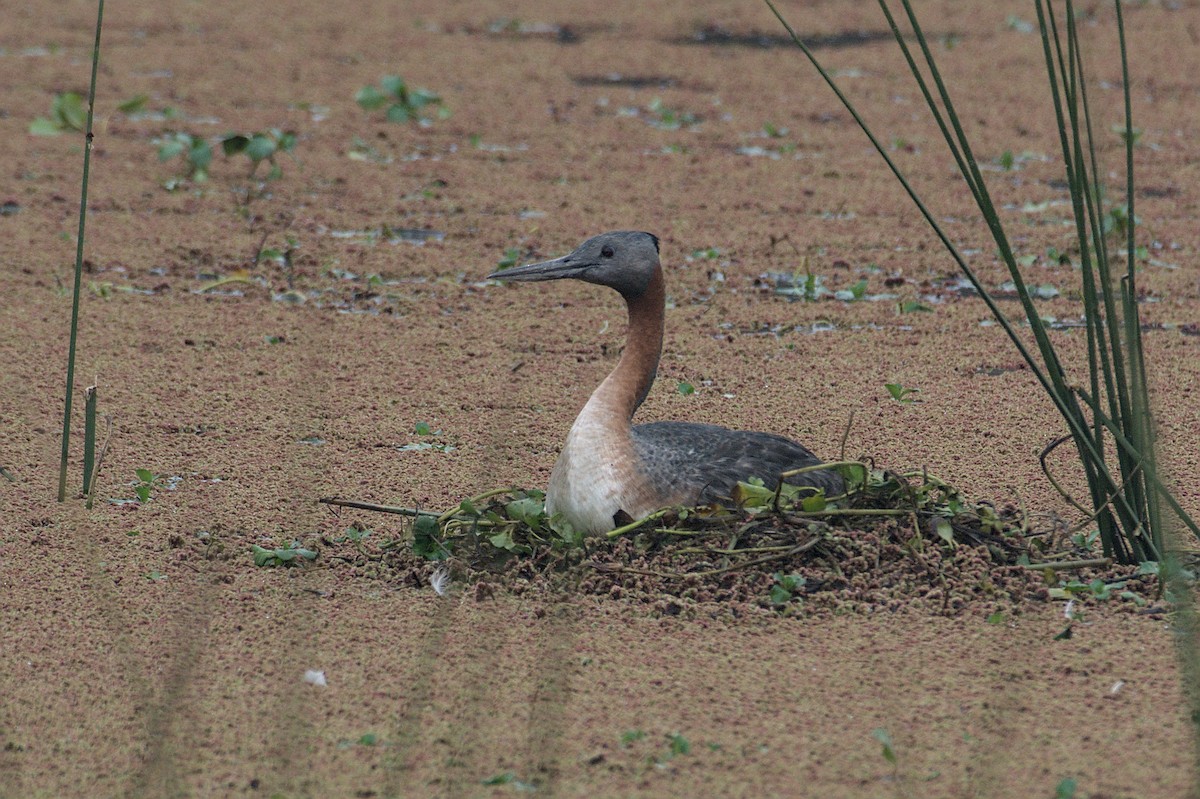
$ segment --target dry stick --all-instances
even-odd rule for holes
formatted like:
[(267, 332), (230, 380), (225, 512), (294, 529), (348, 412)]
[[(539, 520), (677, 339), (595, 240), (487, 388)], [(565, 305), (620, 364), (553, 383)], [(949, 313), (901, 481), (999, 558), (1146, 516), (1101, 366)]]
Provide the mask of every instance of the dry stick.
[(269, 231), (264, 231), (264, 232), (255, 251), (252, 256), (252, 266), (257, 267), (260, 261), (261, 254), (266, 241), (269, 235)]
[(815, 518), (833, 516), (901, 516), (913, 513), (910, 509), (866, 508), (827, 508), (819, 511), (787, 511), (782, 514), (786, 517), (805, 518)]
[(1014, 486), (1009, 486), (1010, 490), (1016, 495), (1020, 508), (1021, 516), (1021, 526), (1020, 530), (1022, 535), (1028, 535), (1032, 529), (1030, 525), (1028, 511), (1022, 495), (1019, 489)]
[(75, 267), (66, 382), (66, 389), (63, 418), (62, 444), (58, 493), (57, 498), (60, 503), (65, 501), (69, 444), (70, 422), (73, 394), (73, 387), (84, 243), (90, 158), (93, 147), (93, 122), (104, 0), (98, 0), (98, 7), (89, 96), (85, 141)]
[[(1047, 462), (1048, 457), (1059, 445), (1074, 439), (1070, 434), (1058, 438), (1045, 447), (1039, 457), (1040, 464), (1044, 474), (1051, 484), (1070, 505), (1086, 516), (1091, 516), (1090, 512), (1084, 508), (1068, 493), (1061, 487), (1050, 471)], [(1103, 507), (1096, 512), (1097, 518), (1102, 511)]]
[(749, 547), (744, 549), (728, 548), (718, 548), (690, 547), (677, 550), (678, 554), (715, 554), (730, 555), (749, 554), (763, 552), (780, 552), (793, 549), (795, 545), (785, 545), (783, 546)]
[(803, 544), (796, 546), (786, 547), (785, 551), (720, 568), (700, 572), (680, 573), (661, 572), (592, 562), (587, 563), (597, 571), (612, 573), (629, 573), (673, 579), (705, 578), (758, 565), (787, 557), (807, 551), (819, 544), (822, 539), (817, 536)]
[(94, 384), (85, 389), (85, 416), (84, 451), (82, 490), (84, 495), (88, 497), (88, 488), (92, 481), (91, 479), (94, 468), (95, 459), (96, 414), (98, 398), (98, 386)]
[(677, 573), (662, 572), (598, 563), (590, 560), (587, 564), (597, 571), (609, 573), (628, 573), (672, 579), (679, 579), (684, 576)]
[(635, 530), (643, 525), (647, 522), (661, 518), (674, 508), (663, 508), (634, 521), (610, 531), (606, 534), (607, 538), (614, 539), (624, 534)]
[[(437, 519), (440, 525), (444, 523), (460, 512), (461, 503), (447, 511), (440, 513), (411, 508), (384, 505), (373, 503), (331, 497), (317, 499), (322, 504), (416, 517), (431, 517)], [(493, 489), (466, 500), (473, 504), (482, 502), (495, 496), (512, 493), (514, 489), (509, 488)]]
[(413, 517), (423, 516), (436, 518), (440, 518), (441, 514), (433, 512), (414, 509), (343, 499), (334, 497), (317, 499), (319, 503), (336, 506), (403, 515)]
[[(473, 505), (483, 502), (496, 496), (512, 493), (516, 489), (504, 488), (497, 488), (482, 493), (468, 499), (467, 502)], [(461, 511), (462, 502), (438, 516), (438, 523), (443, 524), (448, 521), (455, 515)]]
[(92, 471), (89, 484), (85, 486), (86, 496), (86, 509), (92, 509), (95, 486), (106, 454), (112, 437), (112, 422), (113, 418), (110, 413), (105, 416), (106, 424), (106, 436)]
[(851, 460), (841, 460), (843, 461), (825, 462), (809, 466), (802, 467), (782, 472), (780, 478), (786, 478), (811, 472), (818, 471), (826, 471), (831, 469), (831, 467), (855, 465), (860, 466), (867, 470), (867, 465), (859, 461)]
[(689, 573), (684, 577), (709, 577), (777, 560), (807, 551), (821, 542), (822, 538), (816, 536), (803, 544), (790, 548), (786, 551), (716, 569), (701, 572)]
[[(1095, 521), (1124, 491), (1129, 482), (1134, 479), (1142, 467), (1142, 463), (1138, 463), (1125, 480), (1094, 513), (1084, 508), (1062, 489), (1058, 483), (1050, 473), (1046, 459), (1051, 452), (1063, 443), (1072, 440), (1071, 435), (1061, 437), (1045, 447), (1039, 458), (1043, 472), (1053, 486), (1067, 502), (1085, 515), (1084, 519), (1068, 531), (1077, 532)], [(1140, 524), (1137, 530), (1141, 529)]]
[(839, 456), (843, 462), (846, 458), (845, 454), (847, 441), (853, 424), (855, 414), (855, 410), (851, 409), (841, 440), (840, 452)]
[(1020, 564), (1022, 568), (1033, 570), (1043, 571), (1048, 569), (1057, 570), (1071, 570), (1098, 567), (1105, 567), (1112, 564), (1112, 558), (1096, 558), (1090, 559), (1071, 561), (1047, 562), (1043, 562), (1028, 564)]

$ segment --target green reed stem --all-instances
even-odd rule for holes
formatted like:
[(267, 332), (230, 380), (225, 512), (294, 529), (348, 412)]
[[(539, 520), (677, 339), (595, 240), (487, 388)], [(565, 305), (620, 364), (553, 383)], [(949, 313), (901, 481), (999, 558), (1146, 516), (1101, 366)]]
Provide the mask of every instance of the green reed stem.
[(98, 6), (89, 94), (82, 177), (71, 317), (69, 349), (67, 367), (59, 482), (57, 500), (61, 502), (65, 501), (74, 376), (84, 244), (90, 158), (93, 147), (93, 122), (103, 14), (104, 0), (98, 0)]
[[(1105, 555), (1126, 563), (1159, 559), (1164, 552), (1160, 500), (1199, 538), (1200, 531), (1158, 479), (1135, 286), (1134, 196), (1132, 119), (1126, 42), (1120, 3), (1116, 3), (1124, 92), (1126, 136), (1127, 268), (1119, 282), (1113, 279), (1104, 227), (1104, 205), (1084, 76), (1084, 67), (1072, 0), (1065, 0), (1065, 25), (1062, 31), (1048, 0), (1035, 0), (1050, 88), (1074, 212), (1081, 265), (1086, 324), (1088, 381), (1086, 389), (1069, 379), (1024, 281), (1003, 225), (910, 0), (899, 0), (929, 77), (928, 81), (885, 0), (879, 0), (880, 8), (1010, 273), (1041, 359), (1036, 359), (844, 93), (770, 1), (764, 1), (858, 124), (1004, 330), (1066, 422), (1088, 484)], [(1106, 452), (1106, 436), (1116, 441), (1111, 468)]]

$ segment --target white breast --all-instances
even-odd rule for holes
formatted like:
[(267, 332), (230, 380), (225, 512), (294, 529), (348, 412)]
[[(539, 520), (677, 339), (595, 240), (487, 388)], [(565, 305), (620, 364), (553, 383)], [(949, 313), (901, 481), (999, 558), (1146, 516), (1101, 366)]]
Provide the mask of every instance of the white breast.
[(626, 430), (625, 435), (601, 423), (599, 417), (606, 415), (585, 407), (571, 428), (562, 451), (551, 474), (546, 499), (546, 512), (551, 515), (558, 513), (575, 529), (587, 535), (598, 535), (614, 529), (614, 514), (623, 509), (636, 519), (642, 510), (637, 501), (636, 486), (631, 483), (637, 472), (632, 443)]

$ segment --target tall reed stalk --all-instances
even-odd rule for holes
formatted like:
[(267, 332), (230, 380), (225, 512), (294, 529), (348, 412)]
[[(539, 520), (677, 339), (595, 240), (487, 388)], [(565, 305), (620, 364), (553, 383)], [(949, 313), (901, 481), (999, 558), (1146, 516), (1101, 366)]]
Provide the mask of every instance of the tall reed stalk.
[(78, 229), (67, 367), (58, 494), (58, 502), (64, 502), (66, 493), (70, 431), (81, 282), (85, 236), (90, 158), (93, 147), (93, 122), (104, 0), (98, 0), (98, 6), (88, 103)]
[(1086, 376), (1079, 380), (1059, 357), (1031, 295), (956, 110), (910, 0), (899, 0), (919, 52), (914, 54), (886, 0), (879, 0), (882, 12), (1009, 271), (1036, 346), (1030, 349), (841, 89), (770, 1), (764, 1), (862, 129), (1022, 356), (1065, 421), (1090, 491), (1091, 510), (1105, 554), (1124, 564), (1160, 560), (1165, 552), (1166, 532), (1162, 506), (1169, 508), (1176, 520), (1200, 539), (1200, 530), (1164, 485), (1158, 474), (1136, 292), (1133, 141), (1128, 64), (1121, 2), (1114, 2), (1123, 80), (1125, 128), (1126, 259), (1124, 274), (1116, 276), (1103, 227), (1104, 204), (1084, 77), (1084, 65), (1072, 0), (1064, 0), (1061, 21), (1048, 0), (1034, 0), (1073, 212), (1083, 287), (1087, 344)]

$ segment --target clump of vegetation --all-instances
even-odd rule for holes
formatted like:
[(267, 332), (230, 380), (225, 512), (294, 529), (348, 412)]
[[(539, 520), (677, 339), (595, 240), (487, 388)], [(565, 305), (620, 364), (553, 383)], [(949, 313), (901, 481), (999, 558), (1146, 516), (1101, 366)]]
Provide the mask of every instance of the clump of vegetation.
[(141, 468), (135, 470), (138, 480), (134, 487), (135, 494), (139, 503), (143, 504), (149, 501), (153, 492), (164, 487), (164, 481), (160, 476), (147, 469)]
[(399, 449), (403, 450), (424, 451), (430, 450), (440, 452), (450, 452), (456, 449), (455, 445), (437, 439), (443, 435), (443, 430), (433, 430), (428, 423), (419, 420), (414, 426), (414, 433), (418, 436), (424, 437), (426, 440), (401, 445)]
[(378, 85), (366, 85), (356, 93), (355, 100), (360, 107), (369, 112), (384, 109), (388, 121), (400, 124), (415, 122), (430, 124), (429, 111), (436, 106), (438, 118), (445, 118), (448, 114), (440, 96), (433, 92), (423, 88), (410, 88), (402, 77), (395, 75), (386, 75), (381, 78)]
[[(786, 472), (785, 479), (815, 468), (835, 468), (843, 474), (848, 491), (832, 498), (817, 489), (784, 482), (770, 488), (758, 477), (737, 484), (727, 506), (713, 505), (694, 508), (665, 508), (612, 530), (605, 536), (610, 540), (632, 535), (686, 536), (697, 554), (721, 553), (726, 561), (737, 556), (762, 554), (762, 538), (752, 532), (761, 523), (768, 537), (782, 536), (792, 541), (770, 551), (798, 553), (794, 530), (788, 533), (787, 524), (808, 525), (811, 521), (866, 520), (877, 518), (911, 519), (915, 524), (911, 534), (920, 537), (923, 529), (935, 530), (940, 520), (947, 524), (939, 536), (952, 545), (961, 541), (993, 544), (1013, 562), (1022, 553), (1023, 523), (1000, 517), (989, 503), (969, 504), (955, 488), (926, 472), (894, 473), (857, 461), (845, 461)], [(512, 555), (541, 557), (539, 553), (568, 551), (583, 546), (585, 538), (560, 517), (546, 514), (543, 491), (532, 489), (496, 489), (463, 501), (443, 513), (324, 498), (325, 503), (401, 514), (412, 517), (410, 551), (430, 561), (468, 555), (486, 560)], [(773, 597), (786, 601), (802, 589), (805, 581), (797, 575), (776, 573)], [(729, 544), (730, 525), (742, 527), (735, 544)]]
[[(249, 177), (253, 178), (262, 162), (266, 161), (271, 166), (265, 179), (272, 180), (282, 177), (282, 170), (276, 159), (279, 153), (291, 154), (297, 143), (296, 133), (273, 128), (267, 131), (246, 134), (240, 133), (230, 133), (219, 139), (219, 145), (226, 158), (244, 155), (250, 162)], [(207, 181), (213, 157), (213, 147), (205, 138), (184, 132), (171, 132), (155, 140), (159, 162), (165, 162), (178, 158), (182, 160), (185, 178), (195, 182)], [(178, 186), (176, 181), (169, 181), (167, 187), (172, 190)]]
[(823, 464), (842, 473), (847, 491), (834, 497), (808, 486), (768, 485), (756, 478), (738, 484), (723, 505), (665, 508), (622, 525), (604, 535), (584, 538), (560, 517), (546, 514), (543, 491), (527, 489), (496, 489), (465, 500), (443, 512), (371, 504), (334, 498), (320, 500), (330, 505), (401, 514), (412, 520), (393, 537), (365, 548), (366, 528), (358, 525), (324, 542), (340, 548), (332, 558), (367, 569), (392, 568), (411, 575), (424, 564), (438, 564), (425, 578), (443, 596), (452, 581), (486, 597), (493, 576), (511, 575), (513, 591), (525, 591), (534, 575), (600, 595), (640, 597), (670, 614), (679, 613), (685, 602), (738, 600), (786, 616), (831, 610), (915, 606), (952, 616), (983, 602), (990, 621), (1000, 624), (1009, 608), (1031, 598), (1070, 603), (1076, 618), (1085, 604), (1128, 601), (1142, 607), (1159, 595), (1153, 563), (1133, 571), (1095, 553), (1099, 533), (1077, 535), (1055, 517), (1039, 522), (1021, 508), (969, 500), (954, 487), (925, 471), (893, 472), (857, 460)]
[(647, 107), (650, 117), (650, 124), (655, 127), (666, 130), (676, 130), (693, 127), (699, 123), (699, 117), (691, 112), (670, 107), (664, 104), (660, 98), (654, 98)]
[(29, 134), (41, 136), (52, 136), (68, 131), (84, 132), (87, 122), (87, 108), (82, 96), (73, 92), (57, 93), (52, 102), (49, 116), (36, 118), (29, 124)]
[(207, 178), (213, 155), (212, 148), (205, 139), (183, 132), (171, 132), (155, 140), (159, 162), (166, 162), (176, 158), (181, 158), (184, 165), (184, 177), (195, 182), (204, 182)]
[(283, 567), (296, 566), (308, 561), (316, 560), (317, 555), (315, 551), (303, 547), (299, 541), (292, 541), (288, 546), (270, 549), (253, 544), (251, 548), (255, 565), (259, 567)]
[(774, 581), (769, 592), (769, 598), (772, 605), (778, 607), (782, 607), (787, 605), (797, 598), (807, 581), (802, 575), (794, 574), (784, 574), (776, 571), (773, 575)]
[(283, 174), (275, 156), (281, 153), (291, 154), (297, 143), (296, 133), (272, 128), (266, 131), (247, 134), (231, 133), (222, 138), (221, 147), (226, 157), (244, 155), (250, 162), (249, 176), (254, 177), (260, 164), (265, 161), (270, 164), (270, 169), (266, 177), (267, 181), (277, 179)]
[(502, 257), (498, 260), (496, 265), (497, 271), (512, 268), (518, 266), (524, 254), (520, 248), (510, 247), (505, 249)]

